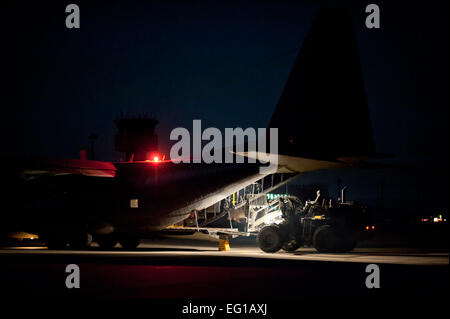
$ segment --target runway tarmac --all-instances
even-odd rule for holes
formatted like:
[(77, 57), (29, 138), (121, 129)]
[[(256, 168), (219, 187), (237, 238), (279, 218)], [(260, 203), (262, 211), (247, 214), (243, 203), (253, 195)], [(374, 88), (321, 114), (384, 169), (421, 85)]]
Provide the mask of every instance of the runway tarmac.
[[(293, 253), (282, 252), (267, 254), (257, 248), (254, 239), (247, 238), (230, 241), (231, 251), (218, 251), (218, 241), (206, 235), (168, 237), (161, 241), (145, 241), (134, 251), (126, 251), (119, 247), (109, 251), (102, 251), (95, 245), (88, 250), (49, 250), (44, 246), (3, 247), (0, 251), (0, 267), (1, 289), (18, 292), (37, 290), (40, 296), (95, 298), (224, 298), (296, 298), (315, 295), (336, 296), (349, 295), (360, 296), (385, 295), (392, 296), (399, 293), (409, 295), (448, 294), (448, 270), (449, 258), (448, 251), (440, 250), (401, 248), (358, 248), (347, 254), (320, 254), (311, 248), (302, 248)], [(66, 277), (65, 268), (69, 263), (79, 265), (82, 278), (82, 289), (68, 290), (63, 283)], [(368, 289), (365, 283), (368, 274), (365, 269), (369, 263), (379, 265), (381, 277), (381, 289)]]
[(449, 253), (441, 250), (432, 251), (420, 249), (402, 248), (357, 248), (349, 253), (324, 254), (320, 254), (313, 248), (301, 248), (294, 252), (286, 252), (282, 251), (272, 254), (262, 252), (259, 248), (246, 245), (231, 246), (230, 251), (218, 251), (218, 246), (214, 245), (202, 243), (197, 245), (191, 243), (187, 244), (177, 244), (161, 242), (156, 243), (146, 242), (137, 247), (136, 251), (124, 251), (118, 244), (114, 250), (102, 251), (94, 243), (92, 248), (88, 250), (49, 250), (45, 247), (38, 246), (6, 247), (0, 251), (0, 255), (15, 255), (19, 254), (36, 255), (55, 255), (96, 256), (122, 258), (139, 257), (158, 257), (194, 256), (225, 257), (244, 257), (258, 259), (295, 260), (300, 260), (357, 263), (364, 263), (368, 264), (372, 263), (393, 264), (418, 265), (449, 265)]

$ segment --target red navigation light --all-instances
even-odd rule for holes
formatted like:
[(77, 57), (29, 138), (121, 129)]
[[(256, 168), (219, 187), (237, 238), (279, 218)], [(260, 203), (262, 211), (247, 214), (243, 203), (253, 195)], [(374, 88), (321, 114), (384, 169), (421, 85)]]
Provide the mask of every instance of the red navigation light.
[(146, 162), (159, 163), (163, 161), (165, 157), (161, 158), (160, 154), (155, 152), (156, 153), (153, 153), (149, 154), (148, 159), (147, 158)]

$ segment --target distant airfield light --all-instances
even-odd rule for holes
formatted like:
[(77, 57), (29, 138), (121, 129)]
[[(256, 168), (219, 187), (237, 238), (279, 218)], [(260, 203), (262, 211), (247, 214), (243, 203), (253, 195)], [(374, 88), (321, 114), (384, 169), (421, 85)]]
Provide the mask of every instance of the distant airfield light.
[(436, 216), (431, 216), (428, 218), (421, 218), (421, 222), (441, 223), (448, 221), (447, 220), (447, 219), (441, 214), (440, 214)]

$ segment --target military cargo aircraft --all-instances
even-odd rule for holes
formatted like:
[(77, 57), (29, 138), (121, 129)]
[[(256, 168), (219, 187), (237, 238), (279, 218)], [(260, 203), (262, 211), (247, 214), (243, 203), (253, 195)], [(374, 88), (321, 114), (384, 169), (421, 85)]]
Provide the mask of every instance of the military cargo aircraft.
[[(5, 196), (1, 229), (6, 230), (13, 228), (37, 234), (49, 243), (49, 247), (86, 247), (92, 235), (101, 247), (111, 248), (119, 241), (124, 248), (136, 248), (140, 239), (186, 219), (192, 212), (204, 209), (263, 178), (260, 171), (261, 163), (175, 163), (169, 159), (154, 157), (150, 159), (138, 158), (130, 154), (124, 162), (109, 162), (75, 159), (27, 159), (8, 165), (12, 182)], [(320, 11), (315, 18), (299, 52), (278, 103), (267, 128), (278, 128), (278, 165), (273, 175), (282, 173), (292, 177), (297, 177), (306, 172), (343, 167), (359, 166), (366, 160), (376, 157), (354, 28), (350, 17), (344, 9), (328, 8)], [(258, 151), (246, 151), (233, 154), (247, 158), (258, 158)]]

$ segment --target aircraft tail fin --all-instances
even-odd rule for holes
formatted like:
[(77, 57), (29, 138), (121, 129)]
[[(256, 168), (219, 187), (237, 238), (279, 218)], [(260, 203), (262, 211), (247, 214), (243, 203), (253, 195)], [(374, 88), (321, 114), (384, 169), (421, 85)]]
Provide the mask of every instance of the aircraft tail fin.
[(368, 109), (362, 75), (354, 28), (351, 18), (345, 10), (334, 8), (321, 9), (315, 18), (300, 50), (278, 103), (270, 121), (268, 127), (277, 127), (279, 131), (279, 154), (320, 159), (334, 159), (342, 157), (352, 157), (369, 156), (375, 153)]

